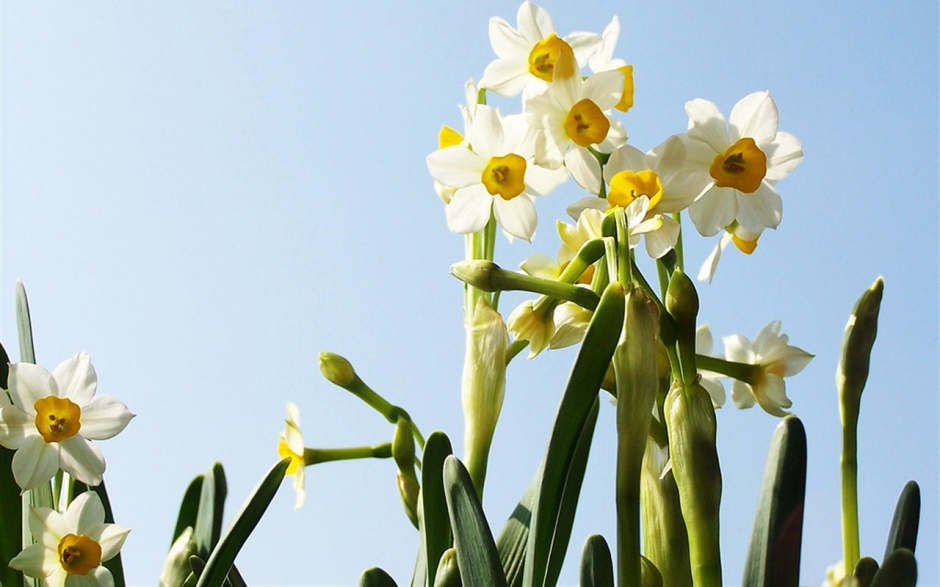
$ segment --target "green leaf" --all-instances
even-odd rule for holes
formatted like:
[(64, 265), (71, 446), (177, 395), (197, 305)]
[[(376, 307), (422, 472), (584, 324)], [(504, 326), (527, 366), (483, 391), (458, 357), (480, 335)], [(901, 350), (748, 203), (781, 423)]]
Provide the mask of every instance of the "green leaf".
[(204, 571), (198, 582), (196, 587), (221, 587), (234, 563), (236, 556), (261, 518), (280, 486), (291, 459), (284, 458), (273, 466), (252, 492), (208, 558)]
[(362, 587), (397, 587), (396, 581), (386, 572), (382, 568), (374, 567), (363, 572), (360, 579), (359, 586)]
[(496, 543), (502, 566), (509, 587), (521, 587), (523, 579), (526, 549), (529, 537), (529, 531), (533, 506), (537, 497), (541, 480), (540, 471), (533, 478), (516, 507), (498, 535)]
[(799, 419), (789, 415), (778, 424), (773, 437), (764, 474), (742, 585), (748, 587), (794, 586), (798, 587), (805, 490), (807, 453), (805, 430)]
[(870, 557), (865, 556), (859, 559), (852, 574), (857, 581), (859, 587), (870, 587), (874, 577), (879, 568), (877, 561)]
[(227, 486), (223, 465), (217, 461), (205, 476), (201, 487), (198, 512), (194, 526), (194, 537), (197, 547), (197, 554), (204, 560), (208, 560), (210, 552), (214, 549), (220, 537), (223, 517), (224, 504), (227, 494)]
[(871, 583), (871, 587), (915, 587), (917, 578), (917, 566), (913, 552), (905, 548), (898, 548), (886, 557)]
[[(22, 521), (23, 509), (20, 489), (13, 476), (12, 469), (12, 458), (16, 451), (0, 446), (0, 585), (23, 585), (23, 576), (21, 572), (9, 567), (8, 562), (22, 550)], [(2, 390), (8, 389), (9, 359), (5, 349), (0, 344), (0, 393), (6, 393)]]
[(608, 285), (589, 325), (562, 398), (551, 435), (542, 469), (542, 482), (534, 509), (525, 564), (524, 587), (551, 587), (549, 568), (555, 540), (556, 528), (570, 469), (588, 417), (596, 401), (598, 392), (605, 376), (623, 327), (625, 300), (624, 288), (617, 282)]
[(463, 464), (452, 455), (446, 458), (444, 465), (444, 488), (457, 554), (458, 566), (463, 587), (506, 587), (506, 579), (503, 573), (495, 543), (485, 517), (471, 478)]
[(588, 537), (582, 551), (580, 574), (580, 587), (614, 587), (613, 565), (609, 547), (603, 536), (595, 534)]
[(16, 315), (19, 343), (20, 362), (27, 363), (35, 363), (35, 354), (33, 342), (30, 312), (25, 287), (19, 278), (16, 283)]
[(205, 475), (200, 474), (194, 478), (187, 488), (181, 501), (176, 525), (171, 542), (171, 546), (179, 537), (187, 527), (195, 528), (198, 515), (201, 493)]
[(449, 515), (445, 496), (443, 472), (445, 458), (452, 454), (452, 446), (447, 434), (436, 430), (427, 438), (422, 455), (421, 486), (419, 501), (419, 524), (420, 538), (419, 555), (411, 585), (415, 587), (421, 587), (434, 579), (441, 556), (452, 544)]
[(921, 501), (919, 486), (915, 481), (908, 481), (905, 485), (898, 500), (889, 532), (889, 535), (884, 556), (885, 560), (895, 550), (899, 548), (905, 548), (914, 553), (917, 539)]

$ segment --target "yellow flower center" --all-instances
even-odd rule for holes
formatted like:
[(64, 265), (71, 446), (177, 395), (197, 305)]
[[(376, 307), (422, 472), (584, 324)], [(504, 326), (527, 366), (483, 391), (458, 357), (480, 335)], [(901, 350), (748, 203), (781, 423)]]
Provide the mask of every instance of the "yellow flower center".
[(573, 106), (566, 117), (565, 130), (568, 137), (581, 147), (587, 147), (593, 144), (599, 143), (605, 139), (610, 127), (610, 122), (597, 105), (589, 99), (582, 99)]
[(525, 190), (524, 179), (526, 160), (518, 155), (512, 153), (501, 157), (491, 157), (482, 174), (482, 183), (491, 195), (498, 195), (505, 200), (510, 200), (521, 194)]
[(753, 240), (746, 240), (732, 234), (732, 241), (735, 246), (742, 252), (749, 255), (756, 249), (758, 243), (758, 239), (756, 238)]
[(64, 570), (73, 575), (84, 575), (101, 564), (101, 547), (96, 541), (85, 535), (66, 534), (58, 544), (59, 562)]
[(80, 420), (81, 410), (79, 406), (66, 398), (59, 398), (55, 396), (49, 396), (35, 402), (34, 407), (37, 413), (35, 423), (37, 429), (47, 443), (58, 442), (78, 434), (81, 425)]
[(644, 170), (637, 172), (627, 170), (616, 173), (611, 179), (609, 192), (607, 197), (610, 208), (618, 206), (625, 208), (638, 198), (644, 196), (649, 198), (648, 212), (654, 209), (662, 197), (663, 189), (658, 175), (653, 170)]
[[(556, 33), (552, 33), (536, 44), (530, 52), (528, 60), (529, 65), (528, 69), (531, 74), (547, 82), (552, 82), (556, 71), (556, 65), (559, 55), (564, 52), (570, 54), (572, 63), (574, 59), (573, 51), (568, 43), (557, 37)], [(570, 77), (575, 71), (559, 71), (559, 77), (564, 78)]]
[(634, 90), (633, 65), (626, 65), (617, 69), (624, 73), (624, 87), (622, 95), (615, 107), (618, 111), (627, 112), (634, 104)]
[(745, 193), (752, 193), (759, 188), (767, 170), (766, 156), (757, 146), (753, 139), (746, 137), (739, 140), (723, 153), (716, 156), (710, 168), (710, 174), (716, 181), (717, 187), (729, 187)]
[(451, 146), (458, 145), (463, 141), (463, 137), (459, 132), (452, 128), (445, 125), (443, 125), (439, 133), (439, 148), (442, 149)]
[(291, 459), (287, 469), (284, 475), (293, 475), (299, 468), (304, 466), (303, 456), (293, 452), (285, 440), (283, 438), (279, 440), (277, 449), (278, 455), (280, 459), (287, 457)]

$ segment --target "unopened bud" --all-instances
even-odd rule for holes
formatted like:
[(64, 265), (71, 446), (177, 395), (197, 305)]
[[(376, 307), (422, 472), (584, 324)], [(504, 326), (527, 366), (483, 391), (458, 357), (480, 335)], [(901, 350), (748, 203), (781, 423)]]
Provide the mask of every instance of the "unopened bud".
[(442, 556), (439, 562), (433, 583), (434, 587), (461, 587), (462, 584), (459, 572), (456, 549), (452, 547), (446, 550)]
[(883, 280), (880, 276), (870, 288), (865, 291), (856, 303), (845, 329), (842, 344), (842, 353), (836, 375), (836, 381), (840, 396), (840, 402), (843, 424), (857, 421), (861, 395), (868, 378), (871, 352), (877, 333), (877, 324), (883, 293)]
[(354, 370), (350, 362), (345, 358), (339, 355), (328, 352), (322, 352), (319, 356), (319, 364), (321, 372), (326, 379), (338, 386), (348, 389), (354, 386), (359, 379)]
[(699, 308), (699, 300), (692, 280), (683, 272), (677, 269), (670, 279), (665, 298), (665, 307), (674, 320), (675, 324), (675, 339), (683, 381), (686, 385), (690, 385), (694, 380), (697, 374), (695, 358), (695, 343), (696, 321)]
[(494, 292), (500, 289), (495, 282), (494, 273), (498, 275), (499, 271), (503, 271), (498, 265), (491, 261), (485, 260), (468, 260), (456, 263), (451, 266), (451, 273), (456, 277), (465, 283), (483, 291)]
[(418, 509), (418, 502), (420, 491), (420, 487), (416, 477), (412, 469), (410, 475), (403, 471), (399, 471), (396, 479), (402, 502), (406, 514), (416, 529), (419, 528)]

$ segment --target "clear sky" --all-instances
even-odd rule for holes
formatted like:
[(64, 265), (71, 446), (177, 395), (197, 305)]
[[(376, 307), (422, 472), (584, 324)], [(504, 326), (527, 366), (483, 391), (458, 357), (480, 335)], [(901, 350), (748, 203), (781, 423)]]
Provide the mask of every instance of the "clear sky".
[[(486, 30), (491, 15), (514, 22), (518, 2), (2, 2), (2, 254), (0, 258), (0, 339), (15, 361), (14, 280), (23, 278), (30, 296), (38, 362), (50, 369), (79, 350), (89, 351), (99, 376), (99, 393), (118, 396), (137, 416), (123, 434), (100, 444), (108, 461), (106, 477), (118, 523), (133, 528), (123, 553), (130, 584), (155, 583), (184, 490), (191, 478), (220, 459), (228, 471), (230, 515), (272, 463), (288, 400), (298, 404), (308, 446), (366, 445), (391, 439), (390, 425), (320, 376), (316, 356), (325, 349), (347, 355), (365, 380), (411, 413), (424, 432), (442, 428), (461, 445), (462, 288), (447, 269), (463, 255), (463, 237), (449, 233), (425, 163), (443, 123), (459, 127), (464, 81), (479, 77), (493, 57)], [(700, 286), (702, 316), (717, 336), (737, 333), (752, 338), (765, 323), (779, 318), (792, 343), (817, 356), (786, 388), (809, 435), (809, 465), (802, 573), (806, 585), (821, 584), (827, 566), (840, 559), (839, 427), (834, 378), (843, 328), (856, 297), (880, 275), (886, 280), (880, 327), (860, 421), (861, 552), (880, 558), (896, 498), (908, 478), (921, 483), (920, 585), (938, 585), (938, 279), (937, 4), (932, 2), (544, 2), (560, 32), (601, 30), (617, 14), (623, 30), (615, 55), (635, 66), (636, 106), (622, 117), (632, 144), (644, 151), (686, 128), (685, 102), (701, 96), (726, 112), (749, 92), (770, 90), (780, 110), (780, 127), (802, 141), (806, 159), (778, 188), (784, 200), (783, 220), (750, 257), (727, 250), (713, 284)], [(307, 505), (295, 513), (290, 487), (284, 486), (237, 562), (250, 585), (353, 585), (364, 568), (382, 565), (403, 585), (411, 577), (417, 536), (400, 509), (391, 460), (320, 465), (307, 471)], [(494, 528), (502, 525), (538, 465), (573, 354), (570, 349), (512, 362), (484, 503)], [(739, 581), (767, 448), (776, 420), (758, 408), (742, 412), (729, 404), (717, 414), (724, 483), (722, 548), (726, 584)], [(586, 535), (601, 532), (613, 543), (613, 408), (604, 404), (562, 584), (576, 584), (577, 554)], [(531, 253), (557, 250), (554, 222), (581, 193), (572, 181), (539, 202), (540, 225), (533, 243), (498, 241), (497, 262), (512, 268)], [(687, 264), (694, 270), (715, 243), (687, 232)], [(505, 316), (522, 299), (506, 295), (501, 308)]]

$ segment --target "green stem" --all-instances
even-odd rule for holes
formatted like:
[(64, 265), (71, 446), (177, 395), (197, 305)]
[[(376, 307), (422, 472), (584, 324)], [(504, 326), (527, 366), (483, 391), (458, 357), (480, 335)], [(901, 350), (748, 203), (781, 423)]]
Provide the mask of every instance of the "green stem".
[(681, 212), (673, 213), (673, 217), (680, 225), (680, 229), (676, 244), (674, 248), (677, 259), (677, 268), (683, 271), (685, 270), (684, 264), (683, 243), (681, 225)]
[(698, 354), (696, 354), (695, 359), (696, 365), (702, 370), (716, 372), (739, 380), (752, 385), (758, 382), (762, 369), (760, 365), (747, 364), (729, 361), (716, 357)]
[(855, 568), (860, 556), (858, 516), (857, 475), (857, 425), (845, 425), (843, 429), (841, 462), (842, 518), (843, 550), (844, 561), (847, 572)]
[(334, 461), (348, 460), (370, 458), (390, 458), (392, 455), (392, 444), (388, 442), (372, 446), (366, 446), (328, 449), (308, 448), (304, 448), (304, 460), (305, 466)]

